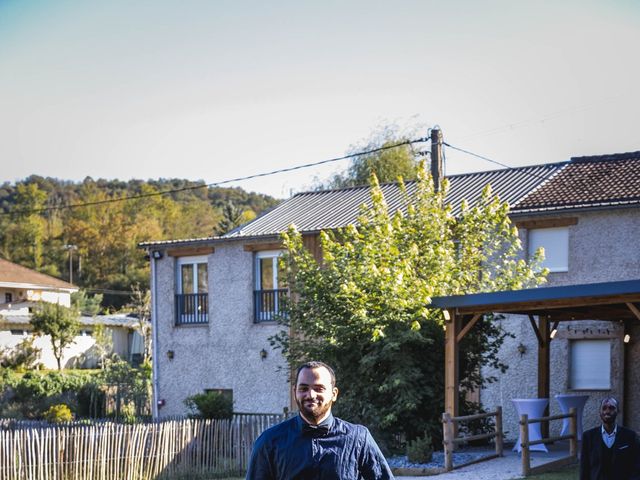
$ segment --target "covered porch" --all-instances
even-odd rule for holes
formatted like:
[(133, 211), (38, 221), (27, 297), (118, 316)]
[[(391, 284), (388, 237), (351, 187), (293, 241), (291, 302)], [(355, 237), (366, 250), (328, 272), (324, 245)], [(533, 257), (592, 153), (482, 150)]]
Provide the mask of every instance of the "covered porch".
[[(441, 297), (433, 298), (432, 306), (443, 310), (445, 318), (445, 412), (454, 417), (459, 416), (460, 379), (459, 374), (459, 343), (485, 314), (495, 313), (524, 315), (523, 320), (529, 323), (537, 339), (537, 398), (549, 398), (551, 369), (550, 354), (550, 343), (554, 332), (562, 322), (593, 320), (615, 322), (624, 328), (625, 334), (633, 338), (640, 334), (640, 280), (624, 281), (527, 289), (522, 290)], [(635, 391), (638, 381), (624, 382), (624, 400), (631, 397), (630, 388)], [(629, 409), (623, 408), (624, 423), (631, 421)], [(624, 351), (626, 367), (633, 364), (628, 358), (630, 354)]]

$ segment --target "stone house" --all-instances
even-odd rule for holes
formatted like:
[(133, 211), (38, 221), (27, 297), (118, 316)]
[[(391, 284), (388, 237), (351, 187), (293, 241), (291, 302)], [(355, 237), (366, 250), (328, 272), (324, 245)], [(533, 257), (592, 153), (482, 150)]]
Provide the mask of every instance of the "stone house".
[[(78, 291), (78, 287), (59, 279), (33, 270), (0, 258), (0, 351), (13, 349), (26, 338), (32, 335), (30, 320), (32, 311), (38, 302), (49, 302), (67, 307), (71, 307), (71, 294)], [(73, 343), (65, 349), (61, 364), (68, 367), (87, 366), (95, 366), (97, 359), (92, 354), (92, 348), (95, 343), (92, 332), (96, 324), (104, 324), (110, 332), (113, 343), (113, 351), (122, 358), (130, 360), (134, 354), (141, 353), (142, 345), (140, 336), (136, 331), (137, 319), (121, 315), (106, 315), (93, 317), (80, 317), (81, 328)], [(44, 368), (55, 369), (57, 365), (48, 336), (35, 338), (34, 346), (41, 350), (39, 362)]]
[[(302, 233), (306, 245), (319, 260), (318, 234), (320, 230), (338, 228), (356, 222), (360, 205), (369, 201), (369, 187), (356, 187), (345, 189), (300, 193), (249, 223), (220, 237), (149, 242), (140, 245), (150, 254), (154, 345), (154, 379), (155, 415), (162, 416), (185, 414), (184, 398), (207, 389), (222, 391), (232, 396), (236, 412), (277, 413), (291, 406), (289, 373), (280, 352), (271, 349), (269, 340), (280, 328), (273, 320), (282, 295), (288, 295), (279, 275), (277, 259), (281, 252), (280, 233), (293, 223)], [(640, 232), (640, 152), (628, 154), (576, 158), (566, 162), (450, 176), (447, 200), (458, 213), (462, 199), (477, 200), (485, 184), (491, 184), (493, 192), (512, 206), (512, 219), (519, 225), (526, 256), (540, 246), (546, 247), (551, 284), (585, 283), (638, 277), (640, 251), (633, 240)], [(523, 389), (520, 368), (512, 368), (500, 381), (478, 394), (481, 401), (489, 407), (500, 401), (507, 407), (508, 397)], [(533, 355), (520, 355), (517, 348), (521, 342), (525, 349), (535, 338), (520, 323), (503, 322), (517, 337), (505, 345), (502, 353), (510, 363), (534, 361)], [(402, 194), (396, 184), (385, 184), (381, 187), (391, 211), (402, 207)], [(554, 360), (568, 366), (566, 346), (554, 349)], [(617, 393), (623, 389), (621, 380), (614, 380), (608, 389)], [(613, 362), (612, 378), (622, 378), (624, 372)], [(557, 346), (563, 342), (568, 333), (559, 331)], [(566, 390), (564, 380), (558, 380), (557, 391)], [(618, 358), (622, 347), (612, 348), (613, 358)], [(414, 183), (407, 182), (407, 193), (412, 194)], [(610, 328), (609, 337), (618, 334)]]

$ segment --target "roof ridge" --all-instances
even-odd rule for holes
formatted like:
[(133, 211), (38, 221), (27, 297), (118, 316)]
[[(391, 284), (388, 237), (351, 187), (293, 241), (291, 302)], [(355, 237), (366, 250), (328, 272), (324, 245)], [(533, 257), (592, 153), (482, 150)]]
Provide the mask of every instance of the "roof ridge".
[[(445, 178), (457, 178), (508, 171), (521, 170), (540, 168), (551, 168), (560, 166), (571, 163), (570, 159), (565, 161), (545, 163), (539, 164), (519, 166), (504, 168), (500, 168), (489, 170), (484, 170), (473, 172), (467, 172), (449, 175), (445, 175)], [(315, 194), (326, 194), (334, 192), (343, 191), (356, 190), (370, 188), (370, 185), (366, 184), (367, 185), (357, 185), (346, 187), (340, 187), (316, 190), (307, 190), (296, 193), (291, 198), (304, 195)], [(379, 186), (394, 185), (398, 185), (399, 181), (381, 182)], [(406, 185), (418, 182), (414, 179), (412, 180), (403, 180)]]
[(598, 155), (585, 156), (571, 157), (571, 163), (594, 162), (617, 161), (624, 160), (640, 160), (640, 151), (629, 152), (617, 153)]

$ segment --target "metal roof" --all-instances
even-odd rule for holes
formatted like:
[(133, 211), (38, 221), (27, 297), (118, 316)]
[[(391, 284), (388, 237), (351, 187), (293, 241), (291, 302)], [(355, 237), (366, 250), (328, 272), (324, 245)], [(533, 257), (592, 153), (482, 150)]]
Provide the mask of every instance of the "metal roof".
[(640, 302), (640, 279), (621, 281), (551, 287), (542, 287), (520, 290), (437, 297), (432, 298), (431, 307), (446, 309), (455, 309), (460, 315), (492, 312), (540, 315), (547, 315), (556, 320), (596, 319), (603, 320), (615, 320), (638, 319), (630, 305)]
[[(300, 193), (255, 220), (232, 231), (221, 238), (229, 238), (262, 235), (275, 235), (285, 231), (293, 223), (300, 232), (312, 232), (343, 227), (356, 222), (362, 205), (371, 206), (369, 185), (349, 188)], [(481, 195), (482, 191), (487, 184), (491, 185), (493, 193), (512, 205), (560, 170), (565, 163), (562, 163), (449, 176), (449, 190), (445, 201), (451, 206), (454, 215), (458, 215), (463, 198), (473, 204)], [(405, 210), (407, 201), (397, 183), (382, 184), (381, 188), (390, 211)], [(407, 195), (411, 197), (416, 188), (416, 181), (410, 181), (405, 183)]]
[[(574, 158), (570, 161), (557, 163), (448, 176), (450, 187), (445, 201), (451, 206), (453, 214), (458, 215), (463, 198), (472, 204), (479, 198), (484, 187), (490, 183), (494, 194), (511, 205), (511, 214), (516, 215), (589, 208), (605, 208), (640, 205), (640, 152)], [(193, 245), (262, 237), (277, 236), (293, 224), (301, 232), (308, 233), (343, 227), (357, 222), (361, 206), (370, 206), (370, 186), (359, 186), (350, 188), (299, 193), (248, 223), (239, 227), (220, 237), (149, 242), (141, 243), (140, 247), (165, 247), (175, 245)], [(380, 185), (390, 211), (406, 209), (405, 198), (398, 185), (394, 183)], [(415, 192), (415, 182), (408, 181), (405, 186), (408, 196)]]

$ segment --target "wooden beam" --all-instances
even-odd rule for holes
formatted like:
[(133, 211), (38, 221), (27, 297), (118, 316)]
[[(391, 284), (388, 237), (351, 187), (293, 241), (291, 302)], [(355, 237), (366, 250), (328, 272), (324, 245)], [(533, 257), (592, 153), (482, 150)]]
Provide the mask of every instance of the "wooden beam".
[(452, 318), (445, 323), (445, 411), (454, 417), (459, 415), (459, 351), (457, 339), (459, 331), (460, 317), (454, 314)]
[(558, 218), (540, 219), (530, 220), (516, 221), (515, 224), (517, 228), (522, 229), (548, 228), (570, 226), (575, 225), (579, 222), (577, 217), (568, 217), (566, 218)]
[(456, 340), (458, 342), (460, 342), (464, 337), (473, 327), (482, 316), (482, 314), (477, 314), (473, 316), (473, 317), (458, 334)]
[(215, 250), (214, 247), (204, 246), (194, 247), (175, 248), (169, 249), (165, 252), (168, 256), (177, 257), (185, 256), (206, 255), (214, 253)]
[(540, 332), (536, 323), (533, 315), (528, 315), (530, 322), (538, 341), (539, 347), (543, 346), (544, 342), (543, 337), (542, 337)]
[[(550, 392), (550, 343), (549, 339), (550, 329), (550, 323), (548, 317), (539, 317), (538, 324), (539, 334), (543, 341), (539, 344), (538, 355), (538, 398), (549, 398)], [(541, 422), (541, 432), (543, 438), (548, 437), (549, 427), (549, 421)], [(549, 407), (547, 406), (543, 416), (549, 416)]]
[(274, 250), (279, 250), (284, 248), (282, 242), (271, 242), (267, 243), (262, 243), (244, 244), (244, 251), (253, 252), (259, 251)]
[(556, 309), (561, 309), (569, 307), (588, 307), (640, 302), (640, 292), (635, 293), (595, 297), (578, 297), (558, 299), (536, 300), (518, 302), (500, 303), (469, 307), (460, 306), (456, 308), (460, 314), (491, 313), (491, 312), (508, 313), (514, 313), (526, 311), (542, 310), (546, 311)]
[(625, 304), (627, 305), (627, 306), (636, 317), (640, 320), (640, 310), (632, 303), (629, 302)]

